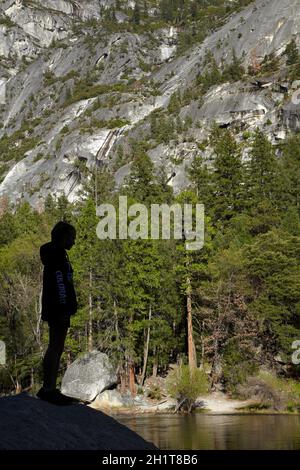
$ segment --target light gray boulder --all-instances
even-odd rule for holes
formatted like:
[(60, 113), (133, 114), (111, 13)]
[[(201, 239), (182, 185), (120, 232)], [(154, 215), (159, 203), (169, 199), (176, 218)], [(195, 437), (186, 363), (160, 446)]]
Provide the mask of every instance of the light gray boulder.
[(156, 411), (170, 411), (175, 410), (175, 409), (177, 405), (177, 400), (170, 398), (168, 398), (168, 399), (161, 402), (156, 405)]
[(100, 393), (97, 397), (93, 402), (91, 406), (97, 409), (110, 409), (115, 408), (115, 409), (132, 407), (134, 405), (134, 401), (130, 394), (122, 394), (116, 390), (105, 390), (104, 392)]
[(69, 366), (63, 378), (61, 390), (63, 394), (82, 400), (91, 402), (102, 392), (117, 383), (118, 379), (114, 367), (111, 363), (107, 355), (98, 351), (92, 351), (77, 359)]

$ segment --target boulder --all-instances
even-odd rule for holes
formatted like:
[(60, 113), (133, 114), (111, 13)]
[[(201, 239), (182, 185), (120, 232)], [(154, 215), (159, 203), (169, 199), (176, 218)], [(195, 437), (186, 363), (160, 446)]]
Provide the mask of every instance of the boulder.
[(142, 413), (169, 412), (175, 410), (177, 404), (177, 400), (172, 398), (168, 398), (163, 400), (159, 402), (152, 403), (152, 400), (147, 400), (147, 401), (142, 397), (136, 397), (134, 400), (134, 404), (137, 410)]
[(107, 389), (116, 384), (118, 379), (114, 367), (111, 363), (107, 355), (98, 351), (93, 351), (75, 360), (68, 368), (63, 377), (61, 390), (63, 394), (85, 401), (91, 402), (102, 392)]
[(22, 393), (18, 395), (0, 398), (0, 450), (77, 450), (92, 450), (96, 451), (103, 450), (153, 450), (157, 448), (151, 443), (147, 442), (141, 437), (114, 419), (101, 412), (84, 405), (78, 404), (67, 406), (57, 406), (31, 396), (26, 393)]
[(134, 402), (130, 394), (122, 394), (116, 390), (106, 390), (98, 395), (96, 399), (93, 402), (92, 407), (98, 409), (127, 408), (133, 406)]
[(156, 409), (156, 411), (170, 411), (175, 410), (175, 409), (177, 405), (177, 400), (170, 398), (167, 399), (162, 402), (157, 404)]

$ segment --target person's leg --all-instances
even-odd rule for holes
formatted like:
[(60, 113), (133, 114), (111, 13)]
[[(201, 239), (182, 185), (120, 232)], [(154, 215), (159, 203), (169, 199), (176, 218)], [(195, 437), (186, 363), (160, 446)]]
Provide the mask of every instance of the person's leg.
[(60, 359), (64, 349), (64, 345), (68, 329), (68, 327), (64, 325), (49, 325), (49, 345), (43, 360), (43, 375), (44, 373), (43, 389), (48, 391), (55, 390), (56, 386), (57, 377), (59, 368)]

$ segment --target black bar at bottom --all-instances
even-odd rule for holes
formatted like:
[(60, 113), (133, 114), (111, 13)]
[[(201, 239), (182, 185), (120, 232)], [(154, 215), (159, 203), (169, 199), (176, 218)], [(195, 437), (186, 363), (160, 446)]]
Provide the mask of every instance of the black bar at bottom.
[(210, 469), (212, 464), (220, 465), (229, 464), (233, 467), (242, 468), (246, 465), (257, 464), (269, 464), (286, 465), (290, 463), (299, 463), (300, 451), (224, 451), (188, 450), (178, 451), (174, 450), (162, 451), (158, 450), (156, 451), (0, 451), (0, 462), (6, 461), (10, 464), (10, 468), (15, 464), (24, 464), (28, 463), (31, 465), (37, 464), (41, 467), (60, 464), (73, 465), (82, 465), (89, 470), (100, 467), (103, 468), (110, 466), (119, 466), (127, 468), (145, 468), (145, 464), (150, 467), (158, 465), (167, 466), (171, 465), (180, 466), (189, 466), (194, 467), (208, 464)]

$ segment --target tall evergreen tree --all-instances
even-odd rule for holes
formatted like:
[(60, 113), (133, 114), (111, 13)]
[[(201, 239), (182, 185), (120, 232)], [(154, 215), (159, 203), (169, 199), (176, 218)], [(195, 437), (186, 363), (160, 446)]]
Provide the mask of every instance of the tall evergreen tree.
[(281, 166), (281, 171), (285, 176), (285, 181), (286, 183), (283, 189), (286, 196), (287, 201), (288, 205), (292, 205), (296, 207), (300, 214), (300, 153), (299, 151), (300, 139), (299, 135), (295, 134), (288, 137), (283, 146), (283, 152)]
[(293, 38), (289, 44), (287, 46), (284, 53), (287, 57), (287, 62), (286, 60), (287, 65), (293, 65), (297, 63), (299, 59), (299, 52), (295, 39)]
[(211, 137), (211, 144), (214, 148), (215, 158), (213, 163), (214, 171), (212, 177), (212, 183), (214, 199), (214, 221), (224, 222), (229, 220), (233, 215), (241, 209), (243, 203), (242, 198), (242, 176), (241, 151), (230, 131), (226, 130), (214, 130)]
[(135, 25), (139, 25), (140, 23), (140, 9), (139, 5), (138, 0), (136, 0), (133, 12), (133, 21)]
[(158, 190), (156, 179), (154, 173), (154, 167), (153, 163), (148, 155), (142, 149), (137, 149), (134, 159), (132, 163), (130, 175), (126, 179), (127, 188), (126, 188), (125, 192), (130, 195), (139, 202), (149, 203), (156, 198)]
[(275, 352), (280, 351), (288, 357), (291, 353), (291, 343), (299, 337), (300, 321), (300, 312), (299, 308), (300, 302), (300, 272), (299, 268), (300, 252), (300, 238), (276, 230), (272, 230), (265, 234), (259, 235), (252, 246), (246, 248), (246, 269), (252, 292), (249, 307), (251, 311), (255, 313), (261, 324), (260, 336), (265, 352), (270, 355), (270, 359), (274, 360)]
[(246, 183), (248, 191), (248, 202), (250, 206), (255, 207), (261, 202), (266, 200), (271, 202), (275, 207), (278, 206), (280, 187), (279, 168), (274, 149), (272, 145), (262, 131), (256, 130), (250, 154), (250, 160), (247, 166), (247, 179)]
[(213, 203), (213, 196), (212, 175), (212, 171), (208, 169), (208, 166), (201, 156), (197, 155), (194, 158), (188, 171), (189, 178), (200, 202), (205, 205), (206, 213), (211, 214)]

